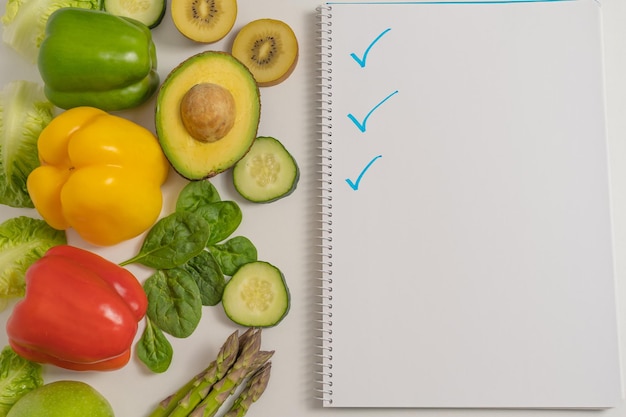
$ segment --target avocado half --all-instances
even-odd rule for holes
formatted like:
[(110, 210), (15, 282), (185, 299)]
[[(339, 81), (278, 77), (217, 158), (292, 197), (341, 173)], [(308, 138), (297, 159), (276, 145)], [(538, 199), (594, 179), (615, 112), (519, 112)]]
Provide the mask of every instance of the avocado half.
[[(217, 51), (205, 51), (188, 58), (171, 71), (162, 84), (158, 92), (155, 115), (156, 132), (163, 151), (173, 168), (182, 176), (191, 180), (198, 180), (212, 177), (230, 168), (246, 154), (256, 138), (260, 117), (260, 99), (259, 88), (253, 76), (246, 66), (229, 53)], [(185, 125), (181, 108), (188, 92), (194, 87), (202, 84), (208, 84), (221, 87), (230, 93), (234, 107), (228, 131), (217, 139), (199, 140), (190, 133), (189, 125)], [(210, 97), (206, 104), (211, 108)], [(211, 119), (210, 114), (205, 119)]]

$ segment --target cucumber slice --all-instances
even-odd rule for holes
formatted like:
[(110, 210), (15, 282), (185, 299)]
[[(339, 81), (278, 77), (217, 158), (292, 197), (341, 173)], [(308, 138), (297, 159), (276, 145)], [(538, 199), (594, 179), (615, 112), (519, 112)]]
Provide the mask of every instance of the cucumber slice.
[(282, 272), (272, 264), (262, 261), (255, 261), (242, 265), (226, 284), (222, 298), (222, 305), (226, 314), (234, 323), (248, 327), (271, 327), (277, 325), (288, 313), (290, 306), (290, 294)]
[(103, 0), (103, 9), (113, 15), (128, 17), (139, 21), (143, 23), (151, 29), (154, 28), (160, 24), (165, 14), (166, 6), (166, 0)]
[(279, 140), (272, 137), (262, 136), (256, 139), (248, 152), (240, 161), (235, 164), (233, 171), (233, 180), (235, 188), (240, 195), (250, 201), (258, 203), (269, 203), (290, 195), (296, 188), (299, 177), (299, 169), (295, 160)]

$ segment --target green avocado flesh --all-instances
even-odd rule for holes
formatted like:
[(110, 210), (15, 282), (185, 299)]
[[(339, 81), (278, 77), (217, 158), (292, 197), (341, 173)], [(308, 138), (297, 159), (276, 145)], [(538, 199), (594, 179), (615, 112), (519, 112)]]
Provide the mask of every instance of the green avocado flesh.
[[(256, 137), (260, 116), (260, 98), (258, 85), (248, 68), (230, 54), (216, 51), (206, 51), (190, 57), (173, 70), (164, 81), (158, 93), (155, 117), (156, 132), (163, 151), (173, 168), (182, 176), (191, 180), (198, 180), (212, 177), (230, 168), (248, 152)], [(226, 135), (215, 141), (208, 142), (195, 139), (186, 128), (181, 116), (181, 104), (186, 93), (193, 87), (202, 83), (216, 84), (226, 89), (231, 94), (235, 104), (234, 123)]]

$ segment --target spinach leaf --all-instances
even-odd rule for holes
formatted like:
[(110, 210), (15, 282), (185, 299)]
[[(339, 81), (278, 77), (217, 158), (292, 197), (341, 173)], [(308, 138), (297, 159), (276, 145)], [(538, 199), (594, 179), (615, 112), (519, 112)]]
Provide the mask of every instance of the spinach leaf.
[(238, 204), (233, 201), (218, 201), (198, 208), (195, 212), (202, 216), (209, 224), (210, 228), (210, 235), (206, 245), (218, 243), (229, 237), (238, 227), (242, 220), (242, 212)]
[(202, 304), (206, 306), (213, 306), (218, 304), (221, 300), (224, 289), (226, 283), (224, 275), (221, 270), (219, 265), (211, 253), (205, 250), (180, 267), (192, 277), (198, 286), (200, 293)]
[(219, 193), (213, 184), (207, 180), (203, 180), (201, 181), (191, 181), (180, 191), (176, 203), (176, 211), (194, 211), (199, 207), (221, 200)]
[(173, 356), (173, 348), (161, 330), (146, 316), (146, 326), (142, 335), (136, 347), (136, 351), (139, 358), (150, 370), (156, 373), (161, 373), (166, 371), (170, 366)]
[(202, 314), (202, 305), (198, 286), (190, 275), (180, 269), (158, 270), (144, 282), (144, 287), (148, 300), (147, 316), (152, 320), (157, 327), (175, 337), (184, 338), (192, 334), (199, 322)]
[(209, 246), (210, 253), (212, 253), (224, 274), (230, 276), (234, 275), (238, 268), (244, 264), (258, 260), (257, 259), (257, 250), (253, 243), (247, 238), (243, 236), (236, 236), (223, 243)]
[(203, 217), (192, 212), (184, 211), (176, 211), (158, 221), (149, 231), (137, 255), (130, 259), (121, 263), (122, 266), (134, 263), (138, 263), (156, 269), (169, 269), (183, 264), (202, 251), (205, 247), (211, 234), (209, 225)]

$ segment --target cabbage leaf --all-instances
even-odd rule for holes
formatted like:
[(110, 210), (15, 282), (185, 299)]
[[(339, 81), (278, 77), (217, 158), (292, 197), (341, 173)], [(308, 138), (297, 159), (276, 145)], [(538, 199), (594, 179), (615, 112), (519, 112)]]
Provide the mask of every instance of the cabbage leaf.
[(0, 19), (4, 27), (3, 34), (3, 41), (32, 63), (37, 61), (38, 52), (45, 35), (45, 29), (48, 18), (52, 12), (62, 7), (75, 7), (91, 9), (101, 9), (102, 5), (101, 0), (8, 0), (6, 6), (5, 14)]
[[(25, 271), (50, 248), (67, 242), (65, 231), (60, 231), (52, 228), (45, 221), (25, 216), (20, 216), (6, 220), (0, 226), (0, 299), (6, 303), (9, 299), (23, 296), (25, 292)], [(0, 306), (0, 310), (4, 307)]]
[(5, 417), (13, 405), (23, 396), (27, 393), (43, 385), (42, 368), (40, 364), (26, 360), (18, 355), (7, 345), (0, 354), (0, 417)]
[(45, 126), (52, 120), (54, 113), (54, 105), (48, 101), (40, 84), (31, 81), (17, 80), (9, 83), (0, 92), (0, 204), (21, 208), (33, 208), (33, 203), (27, 191), (26, 180), (31, 171), (40, 165), (38, 157), (37, 142), (39, 135)]

